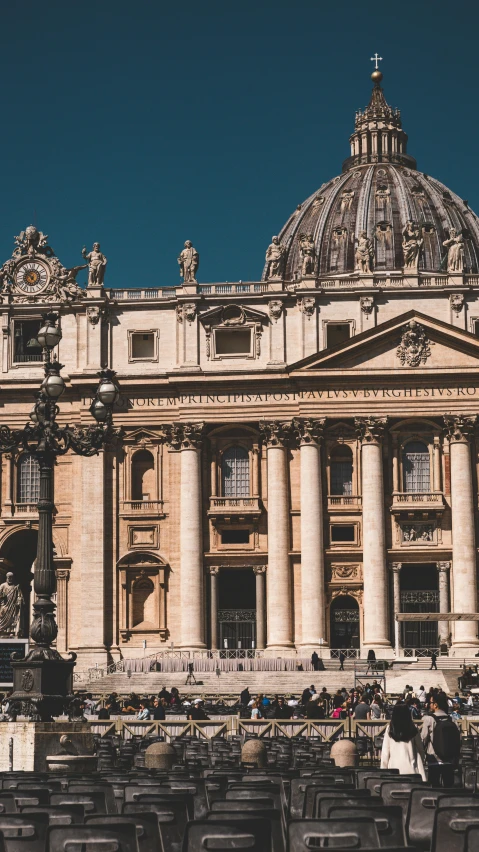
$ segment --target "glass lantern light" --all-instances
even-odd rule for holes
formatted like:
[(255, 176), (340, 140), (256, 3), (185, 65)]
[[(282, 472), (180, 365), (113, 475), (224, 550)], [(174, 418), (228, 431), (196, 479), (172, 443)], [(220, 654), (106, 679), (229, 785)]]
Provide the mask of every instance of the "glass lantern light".
[(37, 335), (38, 342), (43, 349), (51, 350), (59, 343), (62, 337), (62, 333), (60, 328), (57, 324), (58, 315), (54, 313), (45, 314), (43, 323)]

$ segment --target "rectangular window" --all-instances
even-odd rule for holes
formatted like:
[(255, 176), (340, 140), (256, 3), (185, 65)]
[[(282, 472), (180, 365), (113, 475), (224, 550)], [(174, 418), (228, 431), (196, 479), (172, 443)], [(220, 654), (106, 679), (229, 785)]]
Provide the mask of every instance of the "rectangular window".
[(215, 329), (215, 354), (218, 356), (251, 356), (251, 329)]
[(42, 362), (42, 349), (36, 337), (41, 326), (41, 320), (16, 320), (14, 323), (14, 346), (13, 359), (14, 363), (38, 362)]
[(355, 525), (332, 525), (331, 528), (331, 542), (343, 542), (354, 543), (355, 539)]
[(235, 544), (249, 544), (250, 535), (250, 531), (247, 529), (226, 529), (221, 531), (221, 543), (234, 545)]
[(130, 334), (131, 342), (131, 359), (138, 360), (156, 360), (156, 335), (152, 332), (135, 332)]
[(475, 336), (479, 337), (479, 320), (476, 319), (472, 321), (472, 332)]
[(345, 342), (350, 339), (351, 335), (350, 323), (335, 324), (337, 323), (327, 323), (326, 328), (326, 347), (328, 349)]

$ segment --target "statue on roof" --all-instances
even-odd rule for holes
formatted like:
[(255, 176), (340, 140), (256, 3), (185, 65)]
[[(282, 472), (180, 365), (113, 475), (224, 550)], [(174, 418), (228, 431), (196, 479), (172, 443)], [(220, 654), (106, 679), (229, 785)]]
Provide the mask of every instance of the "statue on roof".
[(301, 233), (298, 238), (300, 253), (302, 259), (301, 272), (301, 277), (310, 276), (314, 276), (316, 263), (316, 249), (312, 235)]
[(281, 278), (284, 271), (284, 264), (286, 257), (286, 247), (280, 243), (278, 236), (273, 236), (272, 241), (266, 252), (266, 278)]
[(88, 279), (88, 286), (98, 287), (103, 285), (107, 260), (100, 250), (100, 243), (95, 242), (91, 251), (88, 254), (85, 245), (82, 250), (82, 255), (88, 263), (89, 272)]
[(362, 231), (358, 237), (355, 258), (355, 270), (365, 274), (371, 274), (374, 260), (374, 248), (371, 240), (367, 235), (367, 231)]
[(196, 272), (199, 266), (199, 253), (192, 245), (191, 241), (187, 240), (184, 244), (184, 248), (181, 252), (178, 258), (178, 263), (180, 266), (180, 273), (185, 283), (196, 283)]
[(421, 231), (412, 220), (408, 220), (402, 232), (403, 239), (402, 243), (404, 262), (404, 268), (413, 271), (417, 271), (418, 267), (419, 259), (424, 240), (421, 235)]
[(458, 234), (455, 228), (451, 228), (449, 234), (449, 238), (443, 242), (443, 246), (448, 249), (447, 260), (447, 272), (453, 274), (459, 274), (464, 272), (464, 238), (462, 233)]

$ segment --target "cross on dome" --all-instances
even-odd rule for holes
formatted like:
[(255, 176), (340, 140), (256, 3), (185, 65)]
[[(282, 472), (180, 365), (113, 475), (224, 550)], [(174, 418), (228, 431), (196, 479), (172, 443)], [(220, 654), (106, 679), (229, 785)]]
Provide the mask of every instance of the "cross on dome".
[(377, 51), (374, 56), (370, 58), (370, 61), (374, 61), (375, 63), (375, 70), (378, 70), (378, 63), (381, 61), (383, 61), (383, 58), (379, 56), (378, 55)]

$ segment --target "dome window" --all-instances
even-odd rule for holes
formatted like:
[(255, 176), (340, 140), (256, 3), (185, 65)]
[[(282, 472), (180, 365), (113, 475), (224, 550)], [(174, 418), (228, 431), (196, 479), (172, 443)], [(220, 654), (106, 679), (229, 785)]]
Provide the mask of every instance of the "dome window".
[(431, 223), (424, 223), (422, 227), (422, 230), (424, 234), (431, 234), (435, 233), (435, 226)]
[(411, 192), (414, 196), (423, 198), (424, 196), (424, 192), (422, 187), (417, 185), (416, 185), (411, 188)]
[(451, 201), (453, 200), (451, 195), (448, 191), (444, 191), (442, 195), (443, 200), (447, 201)]

